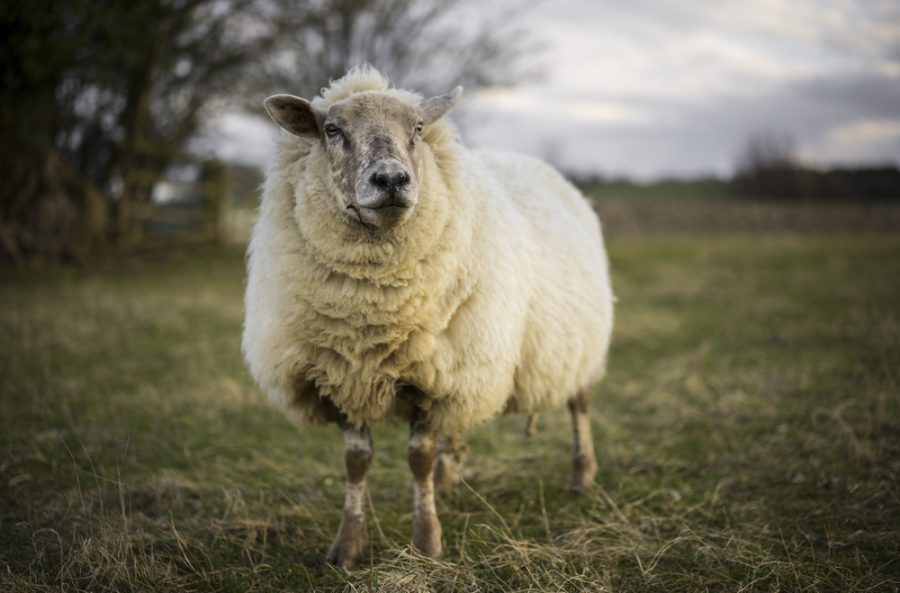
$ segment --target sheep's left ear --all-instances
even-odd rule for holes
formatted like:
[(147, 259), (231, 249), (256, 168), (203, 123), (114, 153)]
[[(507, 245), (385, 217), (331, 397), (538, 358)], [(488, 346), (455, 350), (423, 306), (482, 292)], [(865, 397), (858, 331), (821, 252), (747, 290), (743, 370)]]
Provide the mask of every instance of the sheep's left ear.
[(269, 96), (264, 103), (265, 108), (270, 117), (285, 130), (297, 136), (318, 136), (325, 115), (317, 109), (307, 99), (285, 94)]
[(423, 122), (426, 125), (433, 123), (451, 111), (458, 102), (462, 95), (463, 91), (463, 86), (456, 86), (450, 93), (425, 100), (420, 106)]

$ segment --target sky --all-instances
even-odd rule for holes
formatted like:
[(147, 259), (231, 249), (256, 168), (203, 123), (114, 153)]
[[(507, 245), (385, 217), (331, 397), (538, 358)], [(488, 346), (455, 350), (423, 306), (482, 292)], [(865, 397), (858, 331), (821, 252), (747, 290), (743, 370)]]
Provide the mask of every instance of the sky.
[[(749, 136), (774, 132), (792, 137), (798, 158), (814, 166), (900, 163), (900, 3), (896, 0), (768, 0), (741, 1), (647, 0), (544, 0), (521, 17), (522, 26), (545, 48), (538, 57), (544, 76), (516, 87), (489, 89), (465, 96), (456, 117), (468, 145), (521, 151), (537, 155), (568, 171), (649, 180), (669, 176), (730, 175)], [(275, 125), (236, 112), (218, 117), (213, 127), (220, 156), (255, 163), (266, 163), (274, 148)]]

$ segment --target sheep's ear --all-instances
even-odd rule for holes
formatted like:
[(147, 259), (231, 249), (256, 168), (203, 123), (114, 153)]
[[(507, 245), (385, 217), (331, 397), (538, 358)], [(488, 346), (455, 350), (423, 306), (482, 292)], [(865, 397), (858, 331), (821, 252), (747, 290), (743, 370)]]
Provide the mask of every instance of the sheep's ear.
[(456, 86), (450, 93), (425, 100), (420, 106), (420, 110), (424, 124), (427, 125), (436, 121), (448, 113), (457, 103), (462, 96), (463, 90), (463, 86)]
[(286, 94), (279, 94), (268, 97), (264, 103), (265, 108), (272, 120), (289, 132), (297, 136), (318, 136), (323, 118), (322, 112), (317, 109), (306, 99)]

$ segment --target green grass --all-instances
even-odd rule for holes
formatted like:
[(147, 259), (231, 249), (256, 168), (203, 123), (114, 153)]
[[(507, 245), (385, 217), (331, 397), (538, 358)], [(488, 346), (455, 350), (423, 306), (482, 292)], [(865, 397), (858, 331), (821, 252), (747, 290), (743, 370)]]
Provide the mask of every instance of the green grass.
[(387, 424), (375, 431), (376, 457), (370, 477), (370, 561), (347, 575), (321, 564), (339, 520), (343, 488), (342, 443), (336, 428), (297, 430), (266, 404), (246, 374), (239, 354), (244, 259), (239, 249), (106, 264), (99, 269), (2, 272), (0, 283), (0, 590), (7, 591), (548, 591), (898, 591), (900, 581), (900, 236), (618, 236), (609, 241), (619, 307), (608, 379), (594, 394), (592, 408), (600, 471), (594, 491), (578, 499), (564, 493), (571, 452), (566, 412), (543, 415), (536, 437), (525, 439), (523, 418), (505, 418), (472, 434), (466, 481), (457, 494), (439, 503), (446, 555), (436, 562), (410, 553), (411, 489), (404, 453), (407, 427)]

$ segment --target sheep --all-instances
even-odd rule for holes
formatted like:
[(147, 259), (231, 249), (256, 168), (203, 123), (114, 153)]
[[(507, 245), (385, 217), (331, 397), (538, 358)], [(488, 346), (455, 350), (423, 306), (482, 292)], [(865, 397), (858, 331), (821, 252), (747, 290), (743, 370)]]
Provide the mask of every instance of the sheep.
[(466, 447), (461, 437), (470, 429), (502, 413), (535, 414), (568, 402), (574, 431), (573, 490), (590, 486), (597, 468), (587, 411), (589, 388), (604, 376), (613, 320), (613, 299), (600, 223), (586, 199), (552, 167), (531, 157), (465, 148), (445, 115), (458, 103), (463, 88), (426, 100), (416, 93), (395, 88), (373, 67), (352, 68), (312, 100), (277, 94), (265, 100), (266, 112), (284, 131), (274, 164), (267, 174), (259, 216), (248, 247), (243, 356), (260, 389), (298, 424), (335, 423), (344, 433), (347, 480), (342, 519), (325, 561), (349, 570), (363, 555), (368, 540), (363, 502), (372, 454), (371, 425), (393, 416), (411, 423), (407, 460), (413, 477), (414, 506), (412, 546), (433, 558), (441, 553), (441, 529), (435, 506), (435, 490), (449, 489), (459, 478)]

